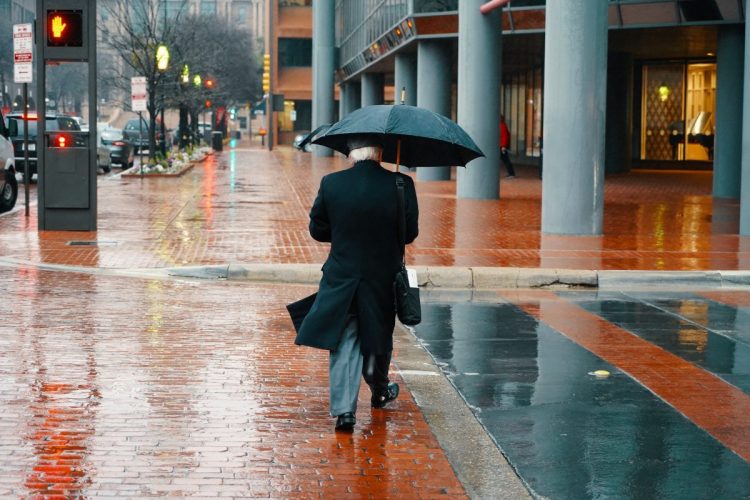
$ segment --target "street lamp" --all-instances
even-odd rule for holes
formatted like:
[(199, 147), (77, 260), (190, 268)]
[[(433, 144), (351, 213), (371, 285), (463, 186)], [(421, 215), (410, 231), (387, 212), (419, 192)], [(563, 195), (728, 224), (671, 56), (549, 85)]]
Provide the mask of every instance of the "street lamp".
[(157, 47), (156, 56), (157, 69), (163, 74), (168, 68), (170, 56), (168, 48), (162, 44)]
[[(157, 68), (160, 73), (164, 73), (168, 70), (170, 56), (169, 51), (166, 45), (161, 44), (157, 47), (156, 54), (156, 62)], [(161, 114), (161, 150), (162, 156), (166, 156), (166, 137), (165, 120), (164, 116), (165, 112), (165, 103), (162, 99)]]
[(190, 80), (189, 67), (186, 63), (183, 67), (181, 74), (181, 83), (184, 87), (188, 85)]

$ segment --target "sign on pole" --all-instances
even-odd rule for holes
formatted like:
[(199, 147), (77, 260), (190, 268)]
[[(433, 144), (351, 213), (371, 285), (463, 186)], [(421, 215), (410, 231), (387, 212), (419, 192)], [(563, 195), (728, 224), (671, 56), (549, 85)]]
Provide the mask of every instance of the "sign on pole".
[(14, 83), (31, 83), (33, 74), (33, 27), (31, 23), (26, 23), (22, 24), (13, 24), (13, 31), (14, 72)]
[(147, 82), (146, 77), (131, 77), (131, 107), (133, 112), (142, 112), (147, 110), (147, 99), (148, 101)]

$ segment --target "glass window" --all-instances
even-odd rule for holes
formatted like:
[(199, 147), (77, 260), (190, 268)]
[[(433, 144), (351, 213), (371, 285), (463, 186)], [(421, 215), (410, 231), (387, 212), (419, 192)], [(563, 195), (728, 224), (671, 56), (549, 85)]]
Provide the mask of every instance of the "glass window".
[(511, 8), (516, 7), (539, 6), (544, 6), (547, 0), (512, 0), (510, 6)]
[(248, 13), (247, 6), (242, 5), (238, 7), (237, 12), (236, 19), (237, 21), (242, 23), (247, 21)]
[(713, 147), (715, 131), (715, 123), (714, 119), (716, 90), (716, 64), (710, 63), (701, 63), (687, 65), (687, 89), (686, 104), (687, 142), (685, 160), (713, 161)]
[(200, 6), (200, 13), (204, 15), (215, 15), (217, 12), (217, 2), (214, 0), (202, 0)]
[(418, 13), (453, 11), (458, 10), (458, 0), (414, 0), (414, 11)]
[(166, 8), (166, 13), (169, 18), (173, 18), (177, 17), (177, 15), (181, 13), (183, 9), (183, 2), (180, 0), (176, 1), (172, 0), (167, 1), (165, 6)]
[(661, 2), (652, 4), (635, 4), (631, 5), (623, 4), (621, 7), (621, 12), (623, 25), (641, 25), (670, 24), (678, 22), (677, 12), (673, 4)]
[(279, 0), (279, 6), (284, 7), (308, 6), (312, 6), (312, 4), (312, 0)]
[(279, 38), (278, 43), (279, 67), (308, 67), (312, 66), (312, 39), (306, 38)]

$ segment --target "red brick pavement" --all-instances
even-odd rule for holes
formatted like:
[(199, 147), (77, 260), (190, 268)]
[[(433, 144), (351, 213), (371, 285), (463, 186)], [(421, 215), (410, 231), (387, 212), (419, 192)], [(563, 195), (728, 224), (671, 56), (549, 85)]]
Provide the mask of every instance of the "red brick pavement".
[(158, 495), (321, 498), (404, 498), (465, 497), (465, 492), (407, 390), (388, 410), (370, 410), (367, 389), (362, 388), (357, 426), (352, 434), (336, 434), (328, 414), (327, 359), (324, 352), (292, 346), (294, 338), (282, 305), (309, 292), (309, 287), (251, 286), (232, 283), (164, 281), (45, 271), (20, 267), (0, 272), (0, 292), (18, 298), (13, 308), (16, 325), (0, 324), (0, 402), (0, 496), (26, 497), (58, 495), (62, 498), (119, 495), (133, 498)]
[[(28, 222), (20, 210), (0, 218), (0, 257), (12, 257), (39, 262), (118, 268), (147, 268), (186, 265), (239, 263), (322, 263), (328, 248), (311, 240), (307, 232), (307, 214), (323, 174), (346, 167), (342, 158), (320, 158), (283, 148), (272, 153), (258, 149), (243, 149), (220, 152), (180, 178), (125, 179), (109, 177), (99, 179), (99, 233), (36, 232), (35, 210)], [(408, 252), (408, 260), (415, 264), (453, 266), (507, 266), (557, 268), (670, 270), (745, 269), (750, 261), (750, 239), (737, 237), (737, 202), (713, 203), (711, 197), (711, 174), (706, 172), (637, 172), (606, 177), (604, 236), (592, 237), (553, 236), (540, 234), (541, 183), (534, 170), (520, 166), (518, 178), (501, 182), (502, 200), (456, 200), (454, 181), (416, 183), (420, 201), (420, 236)], [(103, 244), (97, 248), (69, 247), (66, 242), (76, 239), (99, 239)]]

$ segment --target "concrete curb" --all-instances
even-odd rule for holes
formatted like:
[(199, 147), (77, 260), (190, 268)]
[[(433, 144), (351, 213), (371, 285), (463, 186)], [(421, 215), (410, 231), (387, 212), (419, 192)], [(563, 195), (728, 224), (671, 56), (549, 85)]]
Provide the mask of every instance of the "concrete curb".
[(598, 289), (612, 289), (658, 287), (682, 288), (693, 287), (713, 288), (742, 286), (750, 284), (750, 271), (704, 271), (700, 272), (690, 271), (598, 271)]
[[(571, 288), (578, 287), (608, 289), (636, 287), (707, 287), (712, 288), (746, 286), (750, 285), (750, 271), (607, 271), (559, 269), (481, 267), (410, 266), (417, 270), (420, 288), (470, 289), (483, 290), (506, 288), (543, 288), (550, 287)], [(227, 266), (201, 266), (185, 268), (172, 268), (168, 270), (169, 275), (198, 278), (214, 278), (241, 281), (305, 284), (318, 284), (322, 275), (319, 264), (246, 264), (234, 263)]]
[[(475, 267), (413, 266), (417, 271), (420, 286), (427, 288), (474, 288), (478, 289), (519, 288), (554, 286), (574, 286), (597, 287), (597, 275), (596, 271), (551, 269)], [(169, 268), (168, 275), (207, 279), (223, 279), (241, 281), (294, 283), (299, 284), (317, 284), (323, 276), (319, 264), (230, 264), (226, 266), (205, 266)]]
[[(412, 266), (417, 270), (420, 288), (429, 289), (452, 289), (489, 290), (507, 288), (594, 288), (605, 290), (636, 288), (733, 288), (750, 286), (750, 270), (727, 271), (605, 271), (562, 269), (476, 267)], [(174, 277), (198, 279), (313, 285), (318, 284), (322, 275), (320, 264), (245, 264), (237, 263), (214, 265), (138, 269), (104, 268), (41, 263), (10, 257), (0, 257), (0, 266), (18, 267), (22, 266), (48, 270), (159, 279)]]

